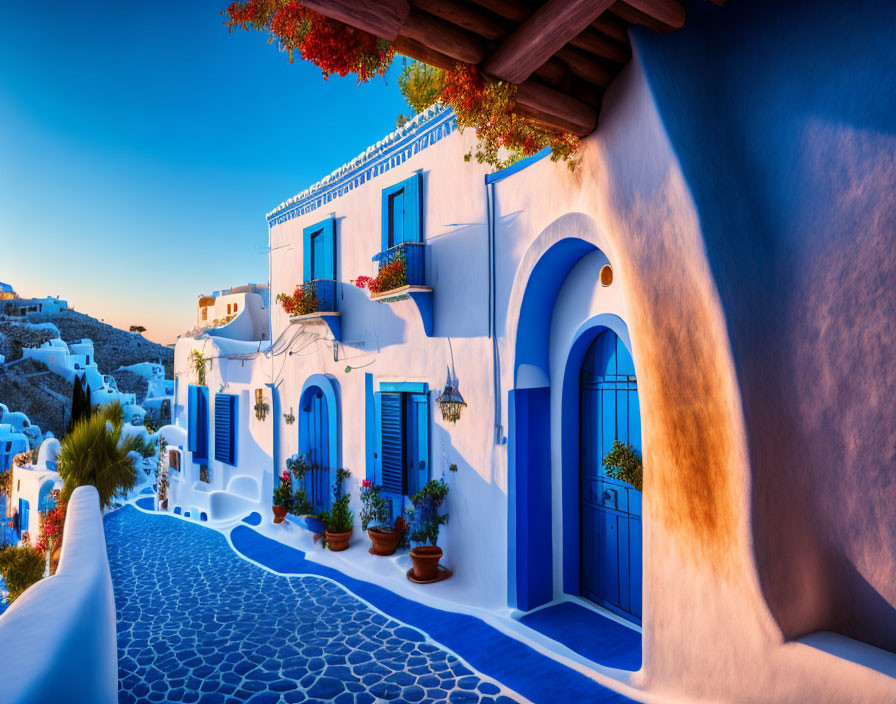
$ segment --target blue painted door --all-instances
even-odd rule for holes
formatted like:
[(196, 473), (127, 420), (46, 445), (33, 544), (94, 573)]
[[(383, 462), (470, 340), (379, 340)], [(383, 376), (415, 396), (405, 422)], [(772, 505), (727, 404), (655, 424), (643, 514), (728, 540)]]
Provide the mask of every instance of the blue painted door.
[(586, 354), (581, 374), (581, 561), (582, 595), (636, 622), (641, 622), (641, 494), (628, 483), (608, 477), (602, 463), (616, 439), (634, 446), (639, 453), (641, 449), (640, 415), (634, 366), (630, 353), (616, 334), (608, 330), (598, 336)]
[(30, 512), (30, 506), (28, 501), (20, 498), (19, 501), (19, 532), (21, 533), (29, 530)]
[(308, 459), (314, 468), (306, 478), (306, 484), (305, 488), (309, 499), (317, 512), (329, 509), (331, 488), (330, 480), (329, 429), (327, 399), (321, 391), (311, 392), (307, 407), (307, 432), (308, 442), (307, 449)]

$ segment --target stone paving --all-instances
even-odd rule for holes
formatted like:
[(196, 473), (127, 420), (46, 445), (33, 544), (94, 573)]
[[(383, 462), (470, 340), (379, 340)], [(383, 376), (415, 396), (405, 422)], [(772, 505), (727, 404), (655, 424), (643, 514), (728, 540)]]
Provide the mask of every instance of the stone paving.
[(119, 701), (123, 703), (148, 702), (194, 702), (221, 704), (275, 704), (279, 702), (334, 702), (338, 704), (372, 704), (376, 702), (449, 702), (453, 704), (511, 704), (520, 700), (512, 692), (468, 668), (455, 656), (418, 631), (380, 613), (332, 581), (314, 576), (283, 576), (270, 573), (238, 557), (220, 533), (175, 518), (141, 513), (130, 506), (106, 516), (105, 528), (117, 610), (119, 658)]

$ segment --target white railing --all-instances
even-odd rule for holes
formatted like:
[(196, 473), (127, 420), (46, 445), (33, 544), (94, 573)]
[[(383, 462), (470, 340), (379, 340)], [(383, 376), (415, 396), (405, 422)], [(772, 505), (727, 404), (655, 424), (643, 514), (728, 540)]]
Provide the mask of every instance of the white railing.
[(111, 704), (117, 701), (117, 658), (115, 605), (98, 494), (93, 486), (83, 486), (74, 491), (68, 505), (60, 561), (55, 575), (41, 580), (21, 595), (0, 618), (0, 704), (24, 704), (71, 701)]

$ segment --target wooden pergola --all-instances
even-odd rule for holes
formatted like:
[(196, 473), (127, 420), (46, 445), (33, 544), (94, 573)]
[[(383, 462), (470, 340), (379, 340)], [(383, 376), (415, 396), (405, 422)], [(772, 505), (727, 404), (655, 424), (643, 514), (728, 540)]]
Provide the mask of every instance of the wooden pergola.
[(477, 65), (484, 75), (518, 85), (515, 111), (548, 126), (584, 136), (595, 130), (603, 93), (632, 55), (628, 31), (630, 25), (643, 25), (657, 32), (670, 32), (683, 26), (686, 11), (678, 0), (444, 0), (302, 0), (306, 6), (322, 14), (392, 42), (397, 52), (435, 66), (450, 69), (460, 62)]

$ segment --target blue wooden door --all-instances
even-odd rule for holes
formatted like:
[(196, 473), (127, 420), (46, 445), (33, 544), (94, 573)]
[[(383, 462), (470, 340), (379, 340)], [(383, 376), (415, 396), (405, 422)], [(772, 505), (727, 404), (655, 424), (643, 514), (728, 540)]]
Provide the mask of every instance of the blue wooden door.
[(598, 336), (586, 354), (581, 374), (581, 564), (582, 595), (639, 623), (641, 614), (641, 494), (628, 483), (608, 477), (602, 463), (616, 439), (634, 446), (639, 453), (641, 448), (640, 415), (634, 366), (630, 353), (616, 334), (608, 330)]
[(311, 391), (307, 406), (307, 451), (308, 459), (314, 468), (306, 477), (306, 492), (316, 511), (323, 511), (330, 507), (331, 489), (330, 482), (329, 426), (327, 400), (321, 391)]
[(19, 532), (21, 533), (29, 530), (30, 512), (30, 506), (28, 501), (20, 498), (19, 501)]

